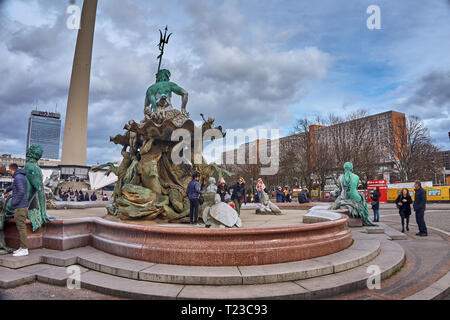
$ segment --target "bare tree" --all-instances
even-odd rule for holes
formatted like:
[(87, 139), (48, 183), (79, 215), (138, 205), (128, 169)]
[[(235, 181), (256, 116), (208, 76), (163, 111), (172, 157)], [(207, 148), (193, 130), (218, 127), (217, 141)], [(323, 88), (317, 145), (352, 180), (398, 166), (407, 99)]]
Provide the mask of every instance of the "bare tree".
[(357, 110), (349, 115), (345, 118), (331, 114), (328, 120), (327, 136), (323, 138), (328, 145), (334, 156), (330, 161), (334, 161), (334, 167), (339, 171), (345, 162), (353, 162), (355, 173), (360, 176), (361, 182), (364, 188), (367, 187), (367, 181), (375, 177), (381, 164), (382, 160), (383, 149), (377, 148), (376, 137), (373, 135), (374, 129), (378, 124), (370, 119), (366, 110)]
[(326, 184), (327, 180), (332, 174), (335, 170), (333, 159), (333, 155), (330, 149), (329, 145), (324, 142), (319, 140), (316, 143), (314, 147), (314, 166), (313, 170), (318, 182), (320, 190), (324, 191)]
[(404, 181), (425, 180), (432, 180), (435, 176), (435, 174), (439, 173), (443, 166), (442, 159), (438, 156), (439, 148), (433, 145), (429, 131), (425, 126), (422, 120), (416, 116), (409, 116), (406, 122), (406, 130), (399, 131), (398, 138), (393, 141), (395, 153), (394, 169), (398, 172), (400, 180)]
[(292, 149), (290, 149), (280, 158), (280, 169), (278, 175), (278, 185), (285, 185), (294, 186), (298, 182), (299, 170), (299, 165), (298, 165), (301, 160), (298, 153)]
[(310, 191), (313, 185), (314, 163), (314, 142), (311, 137), (311, 125), (316, 123), (306, 118), (302, 118), (297, 120), (295, 125), (293, 128), (294, 132), (298, 137), (298, 143), (295, 151), (297, 155), (296, 172), (301, 181), (303, 186), (306, 186)]

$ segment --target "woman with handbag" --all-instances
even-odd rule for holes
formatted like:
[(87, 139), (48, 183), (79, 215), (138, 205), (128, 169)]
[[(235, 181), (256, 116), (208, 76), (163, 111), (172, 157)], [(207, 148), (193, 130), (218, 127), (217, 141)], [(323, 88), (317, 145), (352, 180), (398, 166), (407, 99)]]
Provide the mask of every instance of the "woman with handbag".
[(408, 189), (404, 188), (399, 195), (395, 202), (399, 211), (400, 217), (401, 215), (402, 232), (405, 232), (404, 223), (406, 218), (406, 230), (409, 231), (409, 218), (411, 214), (411, 207), (412, 199), (409, 193)]

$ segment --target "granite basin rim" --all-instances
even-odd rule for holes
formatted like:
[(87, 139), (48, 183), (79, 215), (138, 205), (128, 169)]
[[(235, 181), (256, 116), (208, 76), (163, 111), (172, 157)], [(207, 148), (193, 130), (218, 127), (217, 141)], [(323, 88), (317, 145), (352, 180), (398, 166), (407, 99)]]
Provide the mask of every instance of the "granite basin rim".
[[(343, 215), (341, 219), (311, 224), (274, 227), (250, 228), (215, 229), (184, 227), (158, 226), (143, 226), (110, 221), (97, 217), (81, 218), (61, 220), (54, 220), (35, 233), (29, 233), (29, 239), (34, 238), (35, 248), (45, 248), (64, 251), (70, 249), (89, 245), (99, 250), (121, 257), (155, 263), (192, 266), (244, 266), (272, 264), (299, 261), (332, 254), (348, 248), (352, 242), (352, 235), (348, 224), (349, 218)], [(17, 232), (13, 223), (8, 223), (8, 231), (6, 235), (7, 244), (13, 247), (17, 246)]]

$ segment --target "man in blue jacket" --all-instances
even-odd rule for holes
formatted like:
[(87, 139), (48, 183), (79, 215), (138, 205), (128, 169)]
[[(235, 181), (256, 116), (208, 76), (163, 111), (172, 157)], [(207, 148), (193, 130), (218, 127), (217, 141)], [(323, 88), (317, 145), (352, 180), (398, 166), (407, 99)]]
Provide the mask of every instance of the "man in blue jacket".
[(193, 178), (191, 181), (188, 185), (186, 193), (190, 201), (190, 224), (195, 226), (199, 226), (198, 223), (199, 200), (199, 197), (202, 193), (200, 189), (198, 181), (200, 176), (197, 172), (193, 174)]
[(13, 256), (28, 256), (27, 241), (27, 233), (26, 222), (28, 210), (27, 184), (26, 173), (24, 169), (19, 169), (17, 164), (14, 163), (9, 166), (9, 171), (14, 180), (12, 185), (4, 192), (7, 193), (12, 191), (11, 207), (14, 211), (14, 218), (19, 235), (20, 241), (20, 248), (13, 252)]
[(428, 236), (427, 231), (427, 229), (424, 218), (424, 213), (425, 213), (427, 197), (426, 192), (421, 186), (421, 182), (416, 180), (415, 185), (415, 199), (413, 205), (416, 217), (416, 221), (418, 225), (419, 229), (419, 233), (415, 234), (418, 236)]

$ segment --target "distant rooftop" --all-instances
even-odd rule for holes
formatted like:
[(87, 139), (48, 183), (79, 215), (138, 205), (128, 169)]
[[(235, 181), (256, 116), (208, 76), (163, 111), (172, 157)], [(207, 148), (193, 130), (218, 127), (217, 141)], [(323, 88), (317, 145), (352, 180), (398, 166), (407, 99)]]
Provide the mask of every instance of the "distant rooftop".
[(39, 116), (43, 117), (59, 119), (61, 118), (61, 115), (58, 113), (43, 111), (33, 110), (31, 113), (31, 115)]

